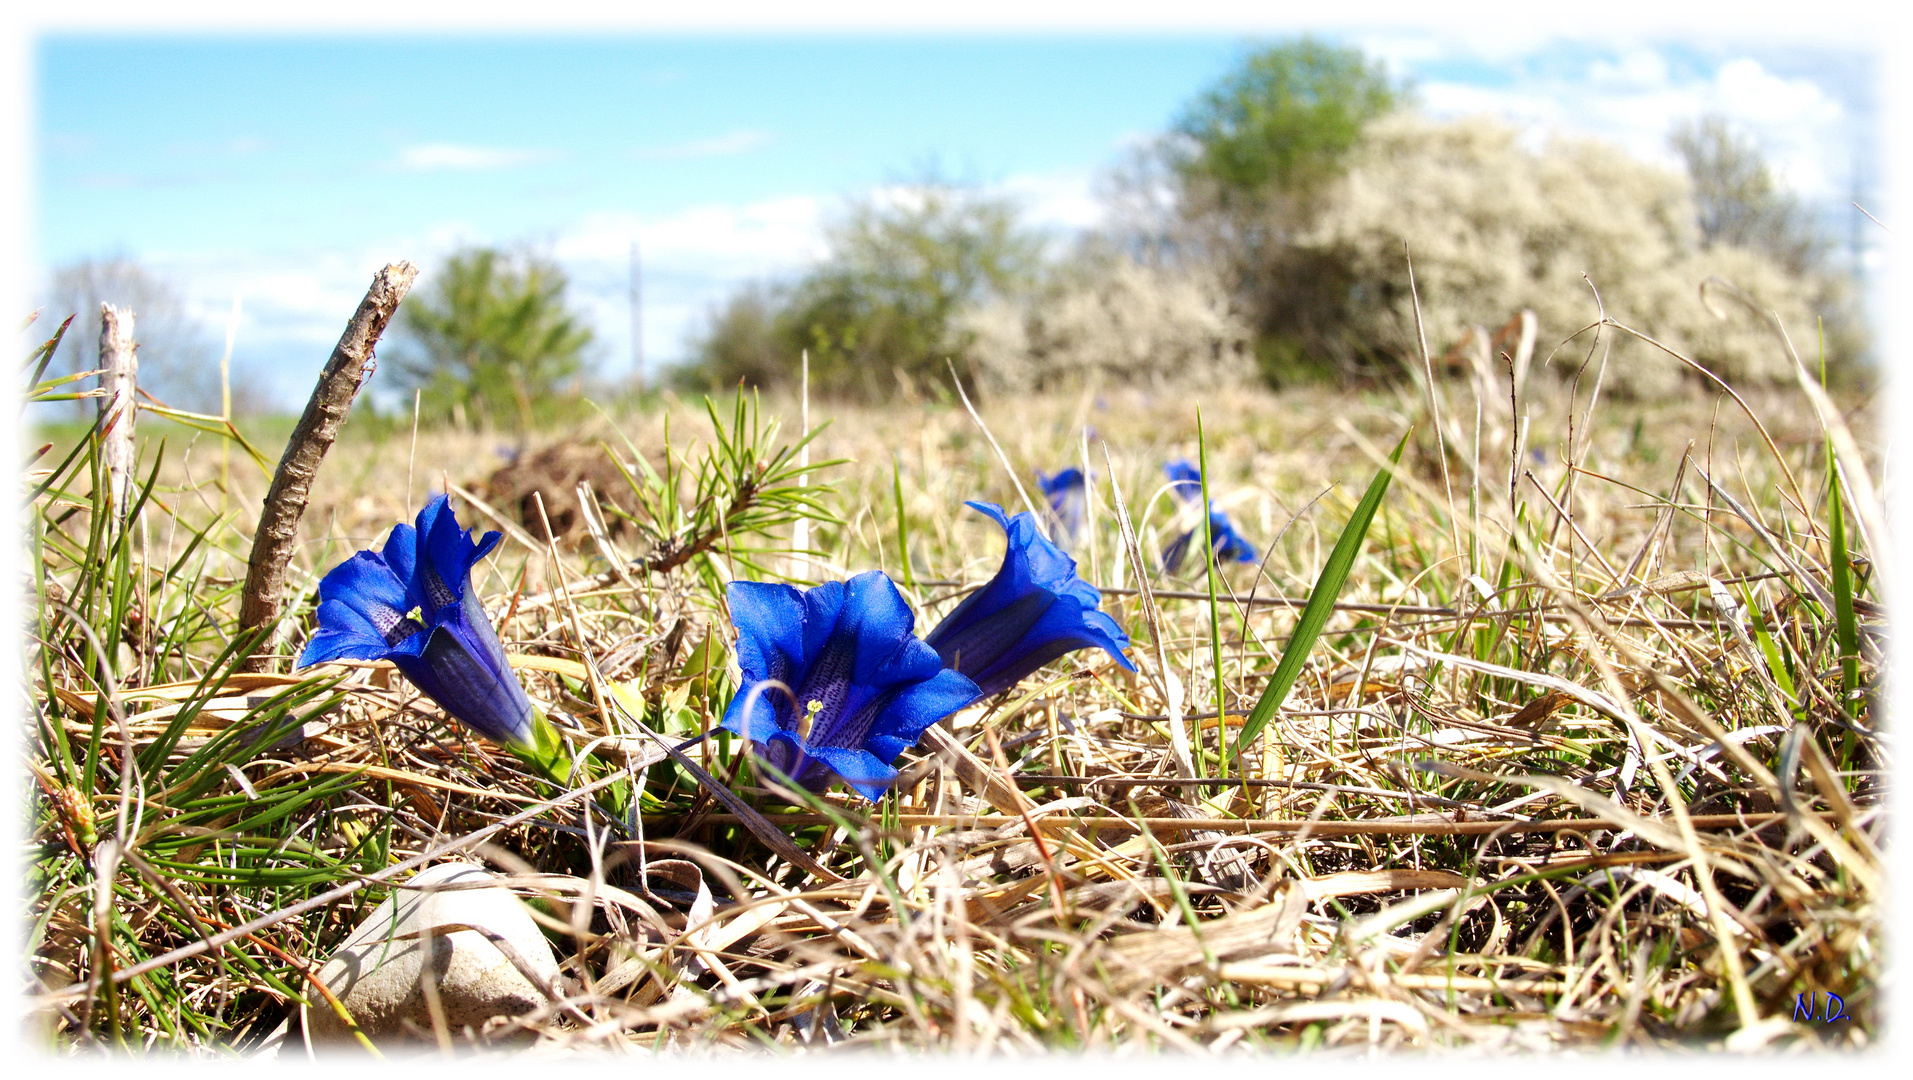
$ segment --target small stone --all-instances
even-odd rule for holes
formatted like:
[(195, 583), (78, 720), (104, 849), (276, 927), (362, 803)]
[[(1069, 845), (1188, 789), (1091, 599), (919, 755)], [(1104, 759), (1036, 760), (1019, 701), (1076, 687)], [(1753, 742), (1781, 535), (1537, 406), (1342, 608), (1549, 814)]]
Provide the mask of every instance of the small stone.
[[(401, 1021), (409, 1020), (428, 1036), (434, 1029), (421, 979), (433, 978), (448, 1029), (455, 1034), (468, 1026), (478, 1031), (492, 1018), (523, 1015), (543, 1005), (548, 999), (486, 935), (468, 929), (432, 936), (432, 962), (427, 972), (422, 931), (455, 923), (484, 928), (505, 939), (548, 986), (555, 986), (559, 970), (550, 947), (520, 900), (507, 889), (488, 883), (496, 879), (489, 872), (470, 864), (445, 863), (422, 870), (369, 914), (349, 935), (319, 972), (319, 979), (340, 998), (364, 1033), (374, 1039), (409, 1035)], [(315, 997), (304, 1018), (313, 1043), (351, 1040), (350, 1033), (327, 1003)]]

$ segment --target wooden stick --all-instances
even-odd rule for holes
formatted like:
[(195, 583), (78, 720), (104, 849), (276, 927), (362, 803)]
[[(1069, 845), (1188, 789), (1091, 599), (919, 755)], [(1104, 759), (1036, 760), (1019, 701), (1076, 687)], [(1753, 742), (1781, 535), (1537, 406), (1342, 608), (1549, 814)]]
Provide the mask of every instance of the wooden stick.
[[(413, 264), (403, 261), (390, 264), (379, 271), (325, 366), (271, 481), (256, 531), (241, 600), (240, 629), (242, 633), (275, 621), (280, 614), (288, 568), (298, 540), (298, 530), (318, 468), (336, 437), (359, 391), (376, 366), (374, 347), (419, 273)], [(271, 663), (271, 648), (246, 660), (244, 671), (264, 671)]]
[(137, 362), (135, 336), (135, 316), (133, 311), (101, 303), (100, 361), (102, 460), (106, 473), (110, 503), (115, 519), (123, 521), (129, 509), (135, 487)]

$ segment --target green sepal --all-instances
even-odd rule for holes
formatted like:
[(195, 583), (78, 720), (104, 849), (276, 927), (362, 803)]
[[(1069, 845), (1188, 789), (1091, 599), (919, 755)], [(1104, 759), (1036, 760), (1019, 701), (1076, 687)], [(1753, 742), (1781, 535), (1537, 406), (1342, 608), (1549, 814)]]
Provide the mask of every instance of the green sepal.
[(510, 744), (508, 749), (542, 776), (560, 786), (568, 786), (571, 774), (572, 760), (569, 746), (541, 712), (534, 710), (531, 727), (532, 741), (528, 744)]

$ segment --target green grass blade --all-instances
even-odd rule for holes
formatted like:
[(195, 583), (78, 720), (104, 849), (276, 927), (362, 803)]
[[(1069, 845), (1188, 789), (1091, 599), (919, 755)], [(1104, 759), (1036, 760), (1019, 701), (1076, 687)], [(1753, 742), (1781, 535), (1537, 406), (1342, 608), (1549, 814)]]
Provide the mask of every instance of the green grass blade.
[(910, 538), (901, 477), (901, 456), (893, 453), (893, 493), (897, 524), (897, 534), (902, 574), (906, 585), (914, 595), (918, 592), (910, 556)]
[(1840, 656), (1843, 702), (1850, 703), (1859, 685), (1859, 646), (1853, 584), (1840, 483), (1834, 447), (1829, 439), (1827, 446), (1827, 473), (1831, 585), (1835, 603), (1836, 635)]
[(1755, 605), (1751, 593), (1743, 586), (1741, 599), (1749, 617), (1752, 634), (1774, 680), (1787, 699), (1785, 704), (1790, 708), (1796, 708), (1799, 700), (1790, 668), (1759, 610)]
[[(1216, 746), (1219, 762), (1226, 753), (1226, 685), (1222, 668), (1222, 641), (1219, 616), (1216, 543), (1212, 526), (1208, 457), (1200, 407), (1196, 415), (1198, 431), (1198, 456), (1204, 549), (1206, 556), (1206, 582), (1211, 644), (1212, 676), (1215, 688), (1217, 713)], [(1199, 754), (1196, 759), (1196, 772), (1199, 777), (1204, 775), (1204, 756)]]
[[(1242, 753), (1268, 723), (1287, 696), (1328, 619), (1392, 478), (1392, 470), (1386, 467), (1378, 471), (1335, 544), (1311, 592), (1272, 677), (1245, 722), (1236, 742), (1236, 767), (1240, 770)], [(1409, 439), (1406, 433), (1390, 456), (1390, 466), (1398, 464)]]

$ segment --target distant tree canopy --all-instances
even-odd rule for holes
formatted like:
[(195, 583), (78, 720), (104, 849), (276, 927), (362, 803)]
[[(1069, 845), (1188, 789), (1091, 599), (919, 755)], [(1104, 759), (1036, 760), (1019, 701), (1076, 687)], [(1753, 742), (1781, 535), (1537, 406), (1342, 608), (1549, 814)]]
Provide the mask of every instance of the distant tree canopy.
[(1754, 141), (1716, 114), (1676, 124), (1668, 141), (1682, 159), (1692, 184), (1698, 223), (1704, 242), (1743, 247), (1764, 252), (1797, 273), (1819, 269), (1824, 255), (1825, 239), (1814, 227), (1796, 198), (1781, 187)]
[(784, 292), (762, 282), (753, 282), (739, 289), (708, 316), (705, 333), (695, 346), (696, 363), (688, 380), (711, 390), (740, 384), (765, 388), (780, 385), (792, 378), (793, 358), (789, 343), (780, 339), (778, 320)]
[[(1358, 50), (1300, 38), (1253, 52), (1187, 104), (1171, 131), (1133, 154), (1104, 181), (1107, 222), (1060, 261), (1047, 262), (1008, 204), (935, 184), (898, 199), (861, 201), (829, 231), (830, 256), (797, 281), (747, 289), (713, 314), (694, 376), (707, 384), (794, 381), (799, 350), (810, 349), (813, 386), (871, 398), (942, 379), (944, 355), (986, 387), (1011, 393), (1088, 380), (1211, 387), (1258, 376), (1267, 381), (1398, 378), (1419, 366), (1420, 337), (1437, 356), (1531, 309), (1543, 336), (1558, 342), (1606, 314), (1679, 349), (1726, 377), (1754, 382), (1791, 378), (1791, 360), (1764, 320), (1772, 311), (1799, 339), (1824, 317), (1830, 357), (1857, 358), (1866, 345), (1850, 282), (1827, 266), (1825, 242), (1812, 219), (1782, 187), (1751, 142), (1715, 117), (1680, 126), (1671, 137), (1689, 178), (1593, 140), (1555, 138), (1538, 147), (1513, 127), (1481, 118), (1442, 122), (1415, 113), (1408, 89)], [(1619, 342), (1607, 385), (1622, 393), (1668, 393), (1688, 377), (1682, 367), (1650, 349)], [(1420, 311), (1407, 277), (1413, 255)]]
[(594, 333), (566, 303), (567, 277), (551, 261), (527, 254), (510, 254), (490, 247), (472, 247), (454, 253), (401, 308), (403, 343), (394, 363), (408, 388), (419, 389), (421, 412), (463, 425), (526, 427), (545, 401), (564, 392), (567, 380), (576, 395)]
[(1369, 62), (1359, 50), (1332, 46), (1306, 37), (1253, 53), (1188, 106), (1174, 128), (1190, 145), (1177, 164), (1184, 178), (1214, 184), (1226, 202), (1276, 191), (1303, 192), (1333, 175), (1340, 160), (1356, 144), (1366, 123), (1395, 109), (1402, 96), (1379, 63)]
[[(1491, 331), (1525, 308), (1536, 313), (1543, 342), (1558, 343), (1605, 315), (1667, 343), (1732, 382), (1782, 382), (1792, 376), (1791, 360), (1761, 318), (1735, 297), (1745, 296), (1778, 315), (1796, 335), (1811, 331), (1819, 280), (1796, 274), (1765, 252), (1724, 242), (1703, 244), (1688, 186), (1676, 172), (1636, 160), (1609, 143), (1559, 137), (1532, 148), (1514, 126), (1482, 118), (1442, 122), (1402, 113), (1373, 124), (1307, 230), (1294, 239), (1293, 257), (1321, 267), (1314, 291), (1290, 298), (1291, 327), (1305, 356), (1384, 376), (1420, 366), (1420, 339), (1438, 356), (1480, 327)], [(1625, 337), (1614, 340), (1605, 386), (1620, 392), (1646, 395), (1672, 392), (1695, 377), (1666, 354)], [(1411, 292), (1405, 251), (1412, 254), (1416, 291)]]
[(1321, 324), (1347, 284), (1334, 266), (1297, 247), (1296, 238), (1308, 230), (1370, 124), (1405, 105), (1407, 92), (1357, 49), (1338, 47), (1304, 37), (1253, 52), (1191, 103), (1159, 150), (1168, 160), (1179, 222), (1169, 246), (1188, 269), (1199, 267), (1216, 277), (1251, 330), (1258, 364), (1266, 376), (1277, 381), (1339, 362), (1311, 347), (1333, 328)]
[[(51, 316), (50, 330), (69, 315), (78, 315), (62, 341), (59, 364), (68, 373), (97, 368), (101, 302), (134, 311), (140, 386), (168, 405), (197, 412), (218, 413), (221, 407), (220, 346), (209, 331), (187, 311), (184, 298), (164, 279), (140, 263), (128, 258), (82, 259), (57, 268), (51, 279), (47, 316)], [(235, 411), (246, 411), (260, 402), (250, 381), (235, 375)], [(83, 400), (74, 404), (87, 415), (96, 410), (93, 401)]]
[(1013, 203), (952, 184), (930, 181), (853, 203), (843, 217), (826, 230), (829, 256), (786, 289), (755, 287), (742, 291), (712, 317), (709, 330), (697, 347), (696, 380), (724, 386), (740, 380), (763, 387), (795, 381), (800, 351), (809, 351), (812, 386), (822, 391), (878, 398), (896, 390), (900, 380), (924, 388), (943, 382), (945, 357), (962, 358), (972, 339), (956, 318), (961, 311), (992, 296), (1023, 291), (1033, 284), (1041, 268), (1042, 239), (1019, 225)]

